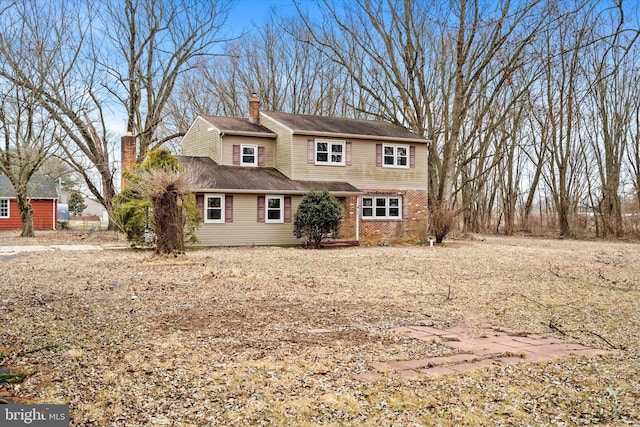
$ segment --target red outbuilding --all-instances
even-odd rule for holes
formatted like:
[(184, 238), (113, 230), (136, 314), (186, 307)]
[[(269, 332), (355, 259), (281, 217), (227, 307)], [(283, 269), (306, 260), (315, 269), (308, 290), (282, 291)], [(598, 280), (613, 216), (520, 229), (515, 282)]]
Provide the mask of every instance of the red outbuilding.
[[(35, 230), (56, 230), (57, 214), (58, 192), (54, 180), (48, 177), (40, 176), (34, 176), (31, 180), (27, 188), (27, 194), (33, 208), (33, 221)], [(17, 205), (14, 188), (9, 179), (4, 175), (0, 175), (0, 230), (18, 230), (22, 228), (20, 216), (20, 212)]]

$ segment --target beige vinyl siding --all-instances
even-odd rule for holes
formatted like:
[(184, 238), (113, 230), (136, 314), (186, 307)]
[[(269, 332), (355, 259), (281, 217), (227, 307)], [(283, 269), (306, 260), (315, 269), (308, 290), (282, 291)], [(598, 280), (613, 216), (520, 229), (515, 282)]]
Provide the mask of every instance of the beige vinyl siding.
[(221, 164), (226, 165), (233, 165), (233, 145), (252, 145), (265, 147), (265, 167), (274, 167), (275, 161), (275, 139), (269, 138), (253, 137), (249, 136), (225, 135), (221, 145)]
[[(399, 190), (420, 189), (426, 190), (427, 182), (427, 164), (428, 144), (378, 141), (374, 140), (344, 139), (351, 142), (352, 158), (352, 164), (343, 166), (307, 164), (307, 140), (315, 138), (302, 135), (294, 135), (293, 139), (292, 168), (292, 179), (320, 181), (326, 180), (337, 181), (346, 181), (360, 189), (391, 188)], [(415, 168), (388, 168), (376, 166), (376, 147), (377, 143), (397, 145), (415, 146)], [(318, 138), (325, 140), (341, 141), (343, 139), (333, 138)]]
[(183, 138), (181, 143), (182, 147), (182, 155), (189, 156), (202, 156), (211, 157), (214, 161), (218, 162), (219, 140), (220, 140), (219, 131), (216, 129), (209, 131), (206, 129), (212, 128), (211, 124), (199, 116)]
[(291, 157), (292, 143), (292, 134), (289, 129), (277, 122), (264, 115), (261, 115), (260, 124), (277, 134), (275, 154), (275, 167), (286, 176), (292, 179), (292, 161)]
[[(293, 234), (293, 217), (291, 223), (257, 223), (257, 194), (233, 194), (233, 223), (218, 223), (214, 224), (202, 223), (196, 234), (199, 240), (194, 246), (233, 246), (256, 245), (290, 245), (301, 244), (303, 240), (295, 238)], [(292, 196), (292, 218), (301, 200), (301, 196)]]

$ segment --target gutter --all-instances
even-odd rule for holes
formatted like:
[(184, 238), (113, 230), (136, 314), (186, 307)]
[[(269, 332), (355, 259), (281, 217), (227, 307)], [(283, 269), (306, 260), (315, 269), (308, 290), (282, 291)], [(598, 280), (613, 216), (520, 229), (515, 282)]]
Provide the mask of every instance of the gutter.
[[(311, 190), (275, 190), (253, 189), (233, 189), (211, 188), (206, 188), (204, 189), (191, 189), (191, 193), (215, 193), (238, 194), (261, 194), (280, 195), (284, 194), (291, 195), (306, 195)], [(328, 191), (333, 195), (337, 197), (342, 197), (364, 195), (368, 193), (360, 191)]]
[(414, 138), (396, 137), (372, 135), (352, 134), (329, 132), (294, 131), (292, 131), (292, 135), (319, 136), (335, 138), (343, 140), (346, 139), (362, 139), (386, 141), (399, 142), (407, 142), (420, 143), (429, 145), (431, 144), (431, 140), (419, 138)]
[(237, 131), (229, 130), (227, 131), (220, 131), (220, 137), (224, 137), (225, 135), (236, 136), (246, 136), (250, 137), (269, 138), (274, 139), (278, 136), (274, 133), (257, 132), (245, 131)]

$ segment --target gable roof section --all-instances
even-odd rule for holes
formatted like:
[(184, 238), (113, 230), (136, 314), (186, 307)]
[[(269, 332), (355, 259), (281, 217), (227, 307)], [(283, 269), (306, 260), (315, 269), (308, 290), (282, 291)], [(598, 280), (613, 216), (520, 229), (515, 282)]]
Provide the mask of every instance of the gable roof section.
[[(52, 178), (43, 176), (33, 176), (30, 181), (27, 187), (27, 196), (31, 199), (58, 199), (58, 194), (56, 184)], [(0, 174), (0, 198), (15, 198), (15, 190), (9, 179), (6, 175)]]
[(261, 125), (252, 123), (246, 118), (225, 117), (201, 115), (199, 116), (202, 118), (215, 128), (222, 134), (261, 137), (272, 138), (276, 138), (276, 134)]
[(374, 120), (362, 120), (343, 118), (295, 114), (279, 112), (260, 112), (264, 115), (280, 123), (288, 128), (295, 134), (345, 138), (366, 138), (393, 141), (421, 143), (429, 143), (429, 140), (402, 127), (390, 123)]
[(299, 181), (289, 179), (275, 168), (265, 167), (247, 167), (219, 165), (210, 158), (206, 157), (178, 156), (180, 163), (185, 169), (187, 174), (193, 176), (194, 181), (192, 191), (211, 192), (257, 193), (274, 194), (304, 194), (311, 190), (319, 190), (326, 189), (335, 195), (352, 195), (363, 194), (360, 190), (346, 182), (320, 181)]

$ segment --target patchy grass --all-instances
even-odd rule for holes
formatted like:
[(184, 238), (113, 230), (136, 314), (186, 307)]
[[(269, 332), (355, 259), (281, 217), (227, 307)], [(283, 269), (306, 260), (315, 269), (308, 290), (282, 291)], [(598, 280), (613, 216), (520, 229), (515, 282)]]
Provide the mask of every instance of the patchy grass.
[[(117, 251), (22, 253), (3, 260), (4, 279), (0, 284), (0, 364), (23, 372), (38, 371), (21, 384), (4, 385), (4, 393), (38, 402), (71, 404), (72, 425), (136, 425), (161, 424), (181, 426), (221, 425), (381, 425), (612, 424), (640, 424), (640, 282), (640, 245), (489, 237), (482, 241), (458, 241), (435, 247), (359, 247), (317, 251), (292, 248), (223, 248), (188, 251), (193, 265), (148, 262), (150, 253), (121, 250)], [(485, 325), (556, 337), (594, 347), (614, 350), (607, 356), (566, 358), (537, 363), (490, 367), (466, 373), (405, 379), (391, 373), (371, 382), (356, 381), (353, 376), (369, 371), (368, 362), (415, 359), (452, 354), (454, 350), (437, 341), (423, 342), (390, 332), (392, 328), (422, 323), (440, 328), (459, 327), (481, 330)]]

